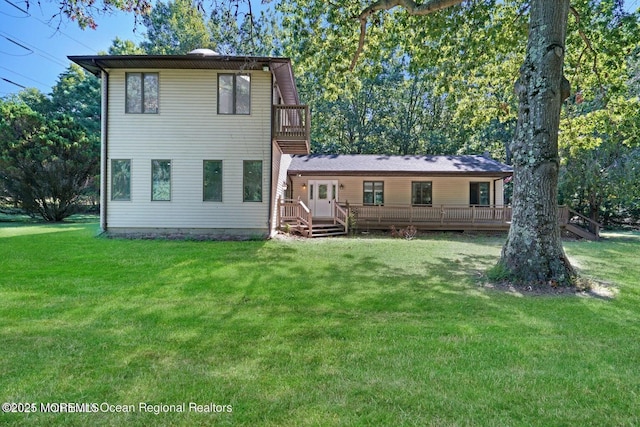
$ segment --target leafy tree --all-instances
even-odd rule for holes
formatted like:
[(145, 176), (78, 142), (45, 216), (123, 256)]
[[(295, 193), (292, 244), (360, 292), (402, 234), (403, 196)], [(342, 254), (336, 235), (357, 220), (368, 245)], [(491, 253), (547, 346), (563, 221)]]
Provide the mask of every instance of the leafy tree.
[(278, 25), (274, 14), (262, 12), (258, 17), (250, 12), (242, 12), (237, 2), (215, 3), (210, 16), (207, 16), (203, 3), (186, 0), (176, 0), (165, 3), (159, 1), (148, 15), (142, 17), (142, 23), (146, 29), (143, 40), (139, 46), (129, 40), (115, 39), (107, 53), (114, 55), (149, 54), (185, 54), (196, 48), (208, 48), (225, 55), (249, 55), (266, 56), (277, 55), (280, 50), (277, 39)]
[(258, 15), (254, 14), (250, 7), (252, 3), (248, 2), (249, 10), (242, 12), (239, 2), (223, 2), (223, 4), (215, 3), (208, 22), (211, 39), (216, 43), (216, 50), (222, 54), (229, 55), (278, 56), (281, 49), (279, 45), (279, 25), (277, 19), (272, 13), (263, 11)]
[(305, 75), (301, 91), (305, 99), (309, 99), (313, 109), (312, 134), (312, 148), (313, 152), (334, 153), (371, 153), (407, 155), (412, 154), (453, 154), (460, 148), (452, 142), (448, 130), (452, 115), (444, 97), (437, 96), (429, 78), (424, 75), (416, 76), (410, 72), (401, 58), (393, 57), (383, 62), (380, 72), (372, 76), (352, 76), (349, 84), (342, 89), (335, 100), (327, 97), (321, 91), (313, 92), (307, 89), (314, 86), (313, 76)]
[(48, 120), (42, 115), (23, 103), (9, 102), (1, 102), (0, 107), (0, 178), (9, 197), (29, 213), (40, 216), (47, 221), (60, 221), (76, 212), (80, 196), (88, 188), (98, 161), (97, 145), (88, 137), (84, 128), (67, 115), (62, 115), (55, 119)]
[(75, 64), (72, 64), (59, 76), (56, 85), (52, 88), (51, 101), (53, 114), (66, 114), (73, 117), (76, 122), (85, 129), (87, 133), (97, 136), (99, 135), (101, 122), (100, 121), (101, 107), (100, 100), (101, 92), (99, 79), (93, 75), (85, 72), (82, 68)]
[(629, 99), (620, 97), (610, 101), (606, 108), (596, 110), (571, 118), (564, 119), (561, 126), (560, 141), (563, 165), (560, 183), (560, 202), (568, 203), (595, 221), (609, 224), (613, 221), (623, 222), (634, 216), (637, 202), (640, 196), (640, 190), (637, 184), (640, 180), (640, 166), (638, 155), (640, 144), (640, 102), (637, 98)]
[[(90, 28), (95, 30), (98, 26), (95, 17), (110, 11), (117, 10), (135, 13), (137, 23), (137, 17), (142, 16), (150, 12), (153, 3), (149, 0), (104, 0), (97, 2), (94, 0), (60, 0), (59, 5), (59, 14), (65, 16), (72, 21), (76, 21), (81, 29)], [(31, 5), (27, 1), (27, 8)]]
[(215, 49), (216, 45), (211, 41), (203, 12), (197, 8), (191, 0), (176, 0), (165, 3), (158, 1), (149, 14), (142, 17), (142, 22), (146, 28), (145, 39), (139, 46), (148, 54), (156, 55), (185, 54), (192, 50), (199, 48), (206, 48)]
[(27, 88), (5, 99), (15, 102), (23, 102), (40, 114), (47, 115), (51, 114), (54, 109), (50, 97), (35, 88)]
[(145, 50), (141, 47), (137, 45), (133, 41), (120, 39), (121, 38), (117, 37), (112, 41), (112, 45), (109, 47), (108, 52), (109, 55), (141, 55), (146, 54)]

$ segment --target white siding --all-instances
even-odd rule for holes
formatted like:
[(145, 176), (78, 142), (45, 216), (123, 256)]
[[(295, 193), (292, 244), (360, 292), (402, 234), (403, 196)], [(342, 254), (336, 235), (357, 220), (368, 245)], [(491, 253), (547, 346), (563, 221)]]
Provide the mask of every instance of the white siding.
[[(111, 159), (131, 159), (131, 201), (111, 201), (109, 193), (107, 214), (108, 228), (231, 229), (268, 231), (271, 171), (271, 73), (258, 71), (251, 73), (251, 115), (217, 115), (217, 70), (141, 70), (159, 73), (159, 114), (125, 114), (125, 70), (111, 70), (109, 80), (109, 92), (108, 167)], [(171, 202), (151, 201), (151, 159), (171, 159)], [(223, 160), (223, 202), (203, 202), (203, 160)], [(263, 187), (262, 202), (243, 202), (243, 160), (261, 160), (263, 164)]]
[[(496, 197), (494, 202), (494, 181), (498, 178), (492, 177), (427, 177), (423, 176), (409, 177), (369, 176), (365, 177), (347, 176), (292, 176), (294, 198), (300, 197), (304, 203), (308, 205), (308, 180), (337, 180), (343, 187), (339, 189), (339, 202), (347, 202), (357, 204), (363, 204), (363, 181), (384, 181), (384, 203), (388, 205), (411, 205), (411, 182), (416, 181), (431, 181), (433, 205), (469, 205), (470, 182), (490, 182), (490, 204), (503, 205), (502, 178), (495, 182)], [(303, 188), (304, 183), (307, 188)]]

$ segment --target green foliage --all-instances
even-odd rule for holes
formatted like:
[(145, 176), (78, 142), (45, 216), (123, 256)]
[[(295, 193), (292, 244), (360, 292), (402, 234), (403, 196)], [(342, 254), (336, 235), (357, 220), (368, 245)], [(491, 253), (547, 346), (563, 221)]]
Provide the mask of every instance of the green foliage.
[(282, 48), (279, 44), (279, 24), (275, 16), (269, 8), (257, 15), (250, 9), (245, 11), (241, 10), (239, 2), (226, 2), (217, 3), (212, 10), (208, 23), (208, 27), (211, 39), (216, 43), (216, 49), (219, 53), (227, 55), (281, 56)]
[(142, 17), (142, 23), (146, 27), (145, 40), (137, 47), (131, 42), (116, 39), (110, 51), (111, 54), (145, 53), (150, 54), (185, 54), (197, 48), (208, 48), (225, 55), (250, 55), (267, 56), (276, 54), (278, 50), (276, 36), (278, 24), (273, 14), (263, 12), (258, 16), (240, 8), (242, 2), (226, 1), (213, 4), (211, 15), (207, 16), (206, 4), (183, 0), (164, 2), (157, 2), (150, 14)]
[(24, 103), (2, 102), (0, 106), (0, 179), (9, 198), (20, 205), (27, 212), (37, 215), (48, 221), (60, 221), (76, 212), (79, 198), (89, 187), (96, 170), (98, 161), (97, 144), (81, 125), (68, 115), (58, 115), (54, 118), (47, 119), (44, 115), (34, 111)]
[(121, 38), (117, 37), (112, 41), (112, 44), (109, 48), (107, 54), (112, 55), (141, 55), (146, 53), (144, 49), (137, 45), (133, 41), (120, 39)]
[[(457, 147), (451, 142), (455, 137), (452, 131), (452, 112), (445, 97), (437, 96), (429, 78), (423, 75), (410, 75), (401, 58), (391, 57), (383, 63), (383, 71), (376, 75), (369, 77), (353, 78), (353, 84), (346, 87), (341, 96), (334, 100), (326, 97), (321, 93), (316, 94), (313, 100), (312, 148), (315, 153), (380, 153), (406, 155), (411, 154), (439, 154), (456, 153)], [(308, 83), (304, 88), (312, 86)]]
[(72, 116), (77, 123), (84, 128), (87, 133), (96, 137), (99, 135), (101, 123), (100, 119), (101, 111), (101, 105), (100, 101), (101, 91), (100, 80), (93, 75), (86, 72), (76, 64), (71, 64), (68, 69), (59, 76), (56, 85), (52, 88), (51, 101), (52, 113)]
[(147, 54), (158, 55), (185, 54), (196, 48), (216, 48), (210, 40), (203, 12), (198, 9), (191, 0), (175, 0), (165, 3), (158, 1), (153, 8), (150, 14), (143, 16), (142, 21), (146, 28), (145, 39), (140, 45)]
[(389, 13), (378, 13), (374, 15), (368, 28), (365, 49), (353, 73), (348, 68), (356, 47), (359, 28), (352, 19), (365, 7), (366, 1), (339, 5), (311, 0), (293, 2), (280, 2), (277, 7), (283, 15), (283, 31), (287, 40), (287, 55), (293, 57), (303, 99), (311, 104), (314, 114), (312, 124), (314, 150), (324, 152), (336, 149), (341, 152), (378, 152), (394, 154), (420, 154), (475, 153), (489, 151), (497, 158), (506, 159), (505, 143), (510, 139), (515, 122), (515, 100), (512, 94), (513, 82), (523, 55), (527, 23), (519, 3), (471, 2), (429, 16), (415, 17), (398, 8)]
[(562, 123), (559, 143), (563, 162), (560, 179), (560, 202), (568, 204), (596, 221), (601, 221), (606, 225), (630, 221), (633, 217), (637, 220), (639, 212), (640, 189), (637, 184), (640, 180), (640, 105), (639, 99), (626, 99), (621, 97), (609, 101), (605, 109), (599, 109), (570, 118), (565, 118)]
[[(146, 14), (151, 10), (152, 2), (148, 0), (103, 0), (99, 1), (91, 0), (59, 0), (60, 9), (60, 13), (72, 21), (77, 22), (78, 26), (83, 29), (87, 28), (96, 29), (98, 25), (96, 17), (115, 10), (120, 10), (134, 13), (137, 17)], [(27, 8), (31, 5), (27, 2)]]

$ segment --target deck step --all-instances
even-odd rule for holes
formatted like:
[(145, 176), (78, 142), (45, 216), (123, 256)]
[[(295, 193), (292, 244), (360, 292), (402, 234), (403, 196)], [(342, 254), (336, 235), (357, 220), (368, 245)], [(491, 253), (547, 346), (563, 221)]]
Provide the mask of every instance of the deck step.
[(328, 223), (324, 224), (320, 223), (318, 224), (313, 224), (311, 237), (317, 238), (318, 237), (328, 237), (341, 235), (345, 235), (347, 234), (343, 226), (339, 224)]
[(348, 233), (346, 233), (343, 228), (342, 230), (334, 230), (323, 232), (313, 232), (312, 236), (311, 237), (315, 238), (326, 237), (337, 236), (341, 235), (345, 235)]

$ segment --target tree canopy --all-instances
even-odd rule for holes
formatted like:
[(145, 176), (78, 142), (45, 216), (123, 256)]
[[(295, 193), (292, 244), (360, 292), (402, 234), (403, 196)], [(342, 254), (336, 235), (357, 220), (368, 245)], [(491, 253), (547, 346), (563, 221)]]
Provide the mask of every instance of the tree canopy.
[(0, 185), (4, 190), (4, 196), (30, 214), (39, 216), (48, 221), (60, 221), (78, 211), (81, 206), (81, 197), (98, 193), (94, 178), (98, 173), (100, 114), (100, 83), (94, 76), (85, 73), (79, 66), (71, 65), (59, 78), (50, 97), (34, 89), (27, 89), (12, 97), (0, 101)]

